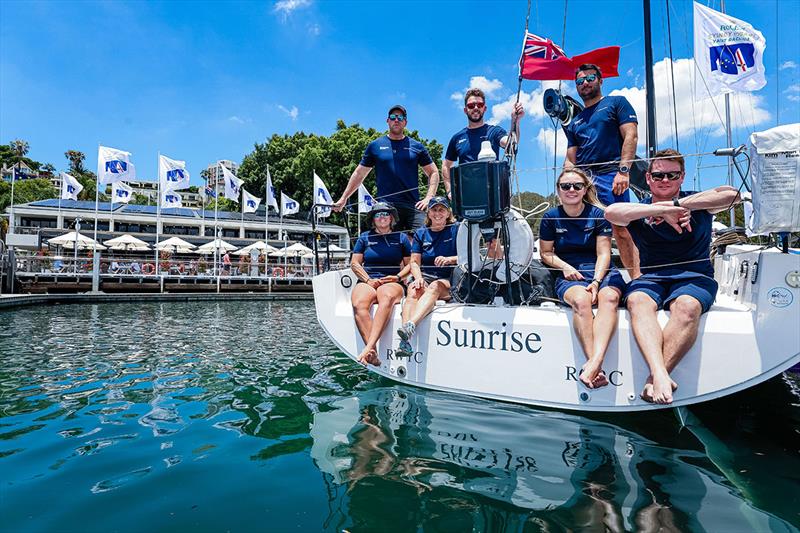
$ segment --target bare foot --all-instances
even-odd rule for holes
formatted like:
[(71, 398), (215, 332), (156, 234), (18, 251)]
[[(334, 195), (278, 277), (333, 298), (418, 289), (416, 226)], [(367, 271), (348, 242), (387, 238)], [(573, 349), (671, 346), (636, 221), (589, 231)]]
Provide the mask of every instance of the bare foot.
[(380, 366), (380, 361), (378, 357), (375, 349), (366, 349), (358, 356), (358, 362), (364, 365), (371, 364), (374, 366)]
[(655, 391), (653, 379), (651, 374), (647, 379), (644, 387), (640, 396), (644, 400), (651, 403), (663, 403), (667, 404), (672, 402), (672, 394), (678, 387), (677, 383), (673, 380), (669, 379), (671, 390), (669, 394), (669, 401), (657, 401), (654, 395)]
[(579, 376), (580, 381), (590, 389), (597, 388), (607, 385), (608, 383), (607, 377), (601, 368), (602, 360), (595, 360), (589, 359), (582, 367)]

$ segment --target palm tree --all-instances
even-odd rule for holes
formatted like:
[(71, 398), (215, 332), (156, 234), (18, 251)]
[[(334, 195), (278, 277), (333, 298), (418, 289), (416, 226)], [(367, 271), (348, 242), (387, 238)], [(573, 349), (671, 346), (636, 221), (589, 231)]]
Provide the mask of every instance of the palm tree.
[(21, 160), (29, 151), (30, 146), (28, 142), (24, 140), (20, 139), (15, 139), (9, 143), (9, 144), (19, 160)]
[(77, 174), (82, 174), (86, 170), (83, 166), (83, 162), (85, 159), (85, 154), (79, 151), (75, 150), (69, 150), (64, 153), (65, 157), (69, 160), (70, 164), (70, 171)]
[(56, 167), (49, 163), (45, 163), (40, 169), (40, 171), (49, 177), (56, 173)]

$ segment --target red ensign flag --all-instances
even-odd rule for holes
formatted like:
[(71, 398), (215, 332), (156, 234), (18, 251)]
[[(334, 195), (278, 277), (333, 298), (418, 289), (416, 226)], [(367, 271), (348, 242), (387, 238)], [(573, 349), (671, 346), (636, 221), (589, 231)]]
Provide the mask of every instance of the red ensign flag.
[(619, 46), (613, 46), (601, 48), (569, 58), (563, 51), (549, 39), (544, 38), (528, 33), (526, 37), (525, 46), (521, 60), (521, 76), (526, 79), (535, 80), (574, 80), (576, 67), (589, 62), (596, 65), (601, 69), (603, 78), (618, 76)]

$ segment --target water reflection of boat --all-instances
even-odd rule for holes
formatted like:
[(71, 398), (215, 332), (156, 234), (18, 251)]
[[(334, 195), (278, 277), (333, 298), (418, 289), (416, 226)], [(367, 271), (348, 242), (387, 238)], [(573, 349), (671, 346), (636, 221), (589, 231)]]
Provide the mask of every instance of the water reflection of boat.
[[(490, 529), (500, 526), (520, 530), (529, 521), (541, 529), (605, 528), (614, 531), (666, 528), (673, 530), (703, 530), (702, 524), (713, 523), (718, 530), (740, 530), (744, 524), (756, 530), (792, 530), (790, 526), (778, 518), (750, 506), (740, 494), (734, 493), (702, 452), (689, 448), (676, 450), (651, 441), (637, 433), (612, 424), (561, 413), (537, 411), (521, 407), (403, 388), (379, 388), (332, 404), (335, 410), (315, 413), (311, 434), (313, 441), (311, 454), (318, 468), (329, 476), (333, 487), (346, 486), (346, 491), (332, 490), (332, 509), (348, 508), (343, 514), (369, 530), (369, 519), (394, 517), (398, 528), (420, 526), (419, 521), (432, 519), (422, 509), (461, 524), (460, 529)], [(403, 514), (396, 509), (402, 493)]]

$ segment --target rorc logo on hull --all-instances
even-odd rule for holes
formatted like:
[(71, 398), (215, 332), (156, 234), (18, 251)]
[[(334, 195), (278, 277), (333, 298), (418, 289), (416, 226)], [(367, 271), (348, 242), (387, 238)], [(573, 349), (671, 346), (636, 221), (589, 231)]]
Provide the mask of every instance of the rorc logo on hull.
[(500, 326), (504, 329), (499, 330), (475, 328), (454, 328), (449, 320), (442, 320), (437, 323), (436, 330), (436, 346), (453, 346), (463, 348), (517, 352), (526, 351), (534, 355), (542, 350), (542, 341), (540, 335), (535, 332), (525, 333), (521, 331), (506, 330), (507, 325), (504, 321)]

